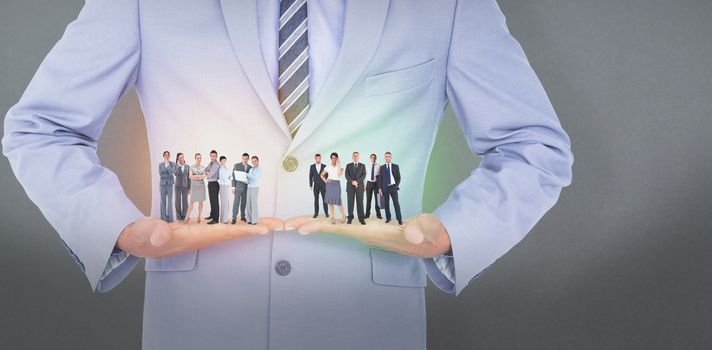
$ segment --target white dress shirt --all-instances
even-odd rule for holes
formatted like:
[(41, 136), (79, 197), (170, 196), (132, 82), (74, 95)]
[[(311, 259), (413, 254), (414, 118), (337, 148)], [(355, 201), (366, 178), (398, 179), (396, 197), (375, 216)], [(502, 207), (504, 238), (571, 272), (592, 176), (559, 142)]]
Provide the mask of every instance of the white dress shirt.
[(328, 175), (327, 179), (336, 180), (341, 180), (341, 178), (343, 174), (340, 175), (338, 169), (339, 171), (339, 167), (329, 164), (325, 167), (324, 171), (326, 171)]
[[(366, 164), (366, 178), (365, 178), (367, 182), (376, 182), (377, 180), (377, 176), (379, 175), (380, 171), (380, 166), (377, 162), (375, 163), (370, 163)], [(372, 168), (373, 167), (374, 178), (375, 179), (371, 180), (371, 176)]]

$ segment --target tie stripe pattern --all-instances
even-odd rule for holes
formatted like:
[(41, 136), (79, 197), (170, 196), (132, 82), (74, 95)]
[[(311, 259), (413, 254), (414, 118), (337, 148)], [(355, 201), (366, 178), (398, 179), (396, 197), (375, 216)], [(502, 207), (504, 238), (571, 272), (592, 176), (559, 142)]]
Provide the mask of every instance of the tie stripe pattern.
[(307, 0), (280, 0), (279, 56), (278, 71), (279, 79), (278, 98), (290, 132), (293, 138), (301, 125), (310, 106), (309, 100), (308, 77), (309, 79), (308, 57), (307, 8)]

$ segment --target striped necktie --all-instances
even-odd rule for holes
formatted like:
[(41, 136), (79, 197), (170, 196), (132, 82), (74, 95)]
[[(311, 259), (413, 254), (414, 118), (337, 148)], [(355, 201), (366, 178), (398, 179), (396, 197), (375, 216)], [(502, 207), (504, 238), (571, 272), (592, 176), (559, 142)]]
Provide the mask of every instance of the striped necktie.
[(309, 79), (308, 54), (307, 13), (307, 0), (280, 0), (279, 58), (278, 69), (279, 79), (278, 98), (290, 132), (293, 138), (302, 123), (310, 105), (309, 100), (308, 77)]

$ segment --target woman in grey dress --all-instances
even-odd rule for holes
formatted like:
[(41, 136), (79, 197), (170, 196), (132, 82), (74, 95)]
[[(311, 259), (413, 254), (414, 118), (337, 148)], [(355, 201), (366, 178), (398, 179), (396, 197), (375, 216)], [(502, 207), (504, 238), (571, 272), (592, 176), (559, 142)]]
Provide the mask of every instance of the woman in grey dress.
[(195, 163), (190, 167), (189, 174), (189, 178), (191, 179), (190, 202), (184, 223), (189, 223), (194, 203), (198, 201), (198, 223), (200, 223), (203, 209), (203, 202), (206, 196), (205, 183), (204, 179), (208, 176), (205, 173), (205, 166), (201, 165), (202, 156), (198, 153), (195, 154)]
[(330, 154), (331, 164), (326, 166), (320, 175), (326, 184), (324, 200), (328, 205), (332, 224), (335, 224), (334, 205), (338, 205), (342, 216), (342, 223), (346, 223), (346, 218), (344, 213), (344, 209), (341, 198), (341, 189), (340, 180), (343, 174), (343, 169), (341, 166), (340, 161), (336, 152)]

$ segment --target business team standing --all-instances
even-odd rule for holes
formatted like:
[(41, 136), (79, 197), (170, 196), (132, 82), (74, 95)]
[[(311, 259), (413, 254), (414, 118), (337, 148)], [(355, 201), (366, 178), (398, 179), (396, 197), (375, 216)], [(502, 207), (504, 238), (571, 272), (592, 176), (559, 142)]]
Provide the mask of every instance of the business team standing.
[[(183, 153), (178, 153), (175, 162), (170, 161), (170, 151), (163, 152), (163, 161), (159, 164), (161, 219), (168, 222), (173, 222), (172, 200), (175, 192), (175, 210), (178, 221), (185, 223), (189, 222), (194, 203), (198, 203), (198, 222), (201, 222), (201, 214), (206, 197), (205, 184), (207, 178), (211, 209), (208, 224), (222, 223), (227, 225), (229, 218), (229, 192), (234, 193), (231, 224), (236, 224), (239, 210), (241, 221), (255, 225), (259, 219), (258, 204), (259, 182), (262, 172), (258, 157), (243, 152), (241, 162), (234, 164), (231, 172), (227, 166), (227, 157), (218, 155), (214, 149), (210, 153), (211, 161), (207, 166), (201, 165), (202, 157), (199, 152), (195, 154), (195, 163), (191, 166), (187, 165)], [(339, 207), (343, 223), (352, 224), (355, 209), (359, 224), (366, 225), (365, 219), (370, 217), (372, 197), (377, 218), (382, 220), (381, 209), (386, 211), (386, 223), (391, 221), (390, 203), (392, 202), (398, 224), (403, 225), (398, 195), (401, 173), (397, 164), (392, 163), (392, 153), (387, 151), (384, 155), (386, 164), (378, 165), (376, 154), (370, 154), (368, 166), (360, 162), (360, 152), (352, 152), (352, 161), (342, 168), (337, 152), (330, 154), (331, 164), (327, 165), (321, 163), (321, 155), (317, 153), (309, 171), (309, 184), (314, 196), (314, 218), (318, 217), (320, 209), (319, 197), (321, 197), (325, 216), (335, 225), (334, 210), (335, 205)], [(341, 177), (345, 177), (348, 211), (348, 215), (345, 214), (341, 196)], [(244, 180), (235, 176), (237, 172), (245, 172)], [(364, 208), (364, 193), (366, 193), (366, 208)], [(188, 194), (191, 200), (188, 205)], [(214, 189), (217, 185), (217, 194)]]
[[(230, 191), (234, 194), (234, 202), (232, 213), (232, 224), (236, 224), (237, 215), (239, 210), (241, 216), (240, 220), (250, 224), (257, 224), (259, 220), (258, 201), (259, 183), (262, 173), (262, 169), (259, 165), (259, 159), (256, 155), (251, 158), (252, 164), (247, 163), (250, 158), (249, 153), (243, 153), (241, 162), (233, 165), (232, 172), (227, 166), (227, 157), (223, 156), (218, 157), (217, 151), (213, 150), (211, 154), (211, 162), (206, 166), (202, 164), (202, 157), (200, 153), (195, 153), (195, 163), (191, 166), (187, 165), (183, 153), (178, 153), (175, 163), (170, 161), (170, 152), (165, 151), (163, 155), (164, 160), (159, 164), (161, 209), (161, 219), (168, 222), (173, 222), (172, 199), (175, 191), (175, 209), (178, 222), (189, 223), (194, 203), (198, 202), (198, 214), (197, 223), (201, 222), (203, 203), (206, 199), (206, 178), (211, 207), (210, 215), (204, 219), (209, 220), (208, 224), (222, 223), (227, 224), (230, 218)], [(244, 172), (246, 177), (238, 179), (235, 175), (236, 172)], [(213, 194), (216, 184), (218, 188), (217, 194)], [(190, 202), (187, 200), (190, 193)]]
[[(390, 206), (392, 202), (398, 224), (403, 225), (400, 204), (398, 198), (398, 193), (401, 176), (400, 170), (397, 164), (392, 163), (392, 152), (385, 152), (384, 156), (386, 163), (382, 165), (378, 165), (376, 153), (370, 155), (370, 164), (367, 166), (359, 161), (360, 157), (359, 152), (352, 152), (352, 162), (346, 165), (345, 171), (341, 166), (338, 155), (335, 151), (331, 156), (331, 165), (322, 165), (319, 153), (315, 157), (315, 164), (311, 165), (309, 175), (310, 186), (314, 193), (314, 218), (318, 217), (319, 209), (318, 200), (320, 192), (317, 190), (318, 182), (313, 175), (320, 169), (318, 178), (325, 183), (324, 205), (327, 217), (334, 214), (333, 205), (339, 206), (342, 216), (342, 221), (351, 225), (354, 217), (353, 212), (355, 206), (359, 223), (366, 225), (365, 219), (370, 217), (371, 201), (374, 197), (375, 211), (378, 219), (382, 219), (380, 209), (386, 209), (386, 223), (391, 222), (391, 213)], [(340, 180), (342, 175), (345, 177), (348, 209), (348, 217), (345, 216), (341, 198), (341, 191)], [(365, 190), (367, 199), (365, 213), (363, 202)], [(383, 201), (382, 205), (378, 202), (380, 196)], [(334, 225), (336, 219), (332, 217), (331, 221)], [(326, 210), (327, 204), (330, 211)]]

